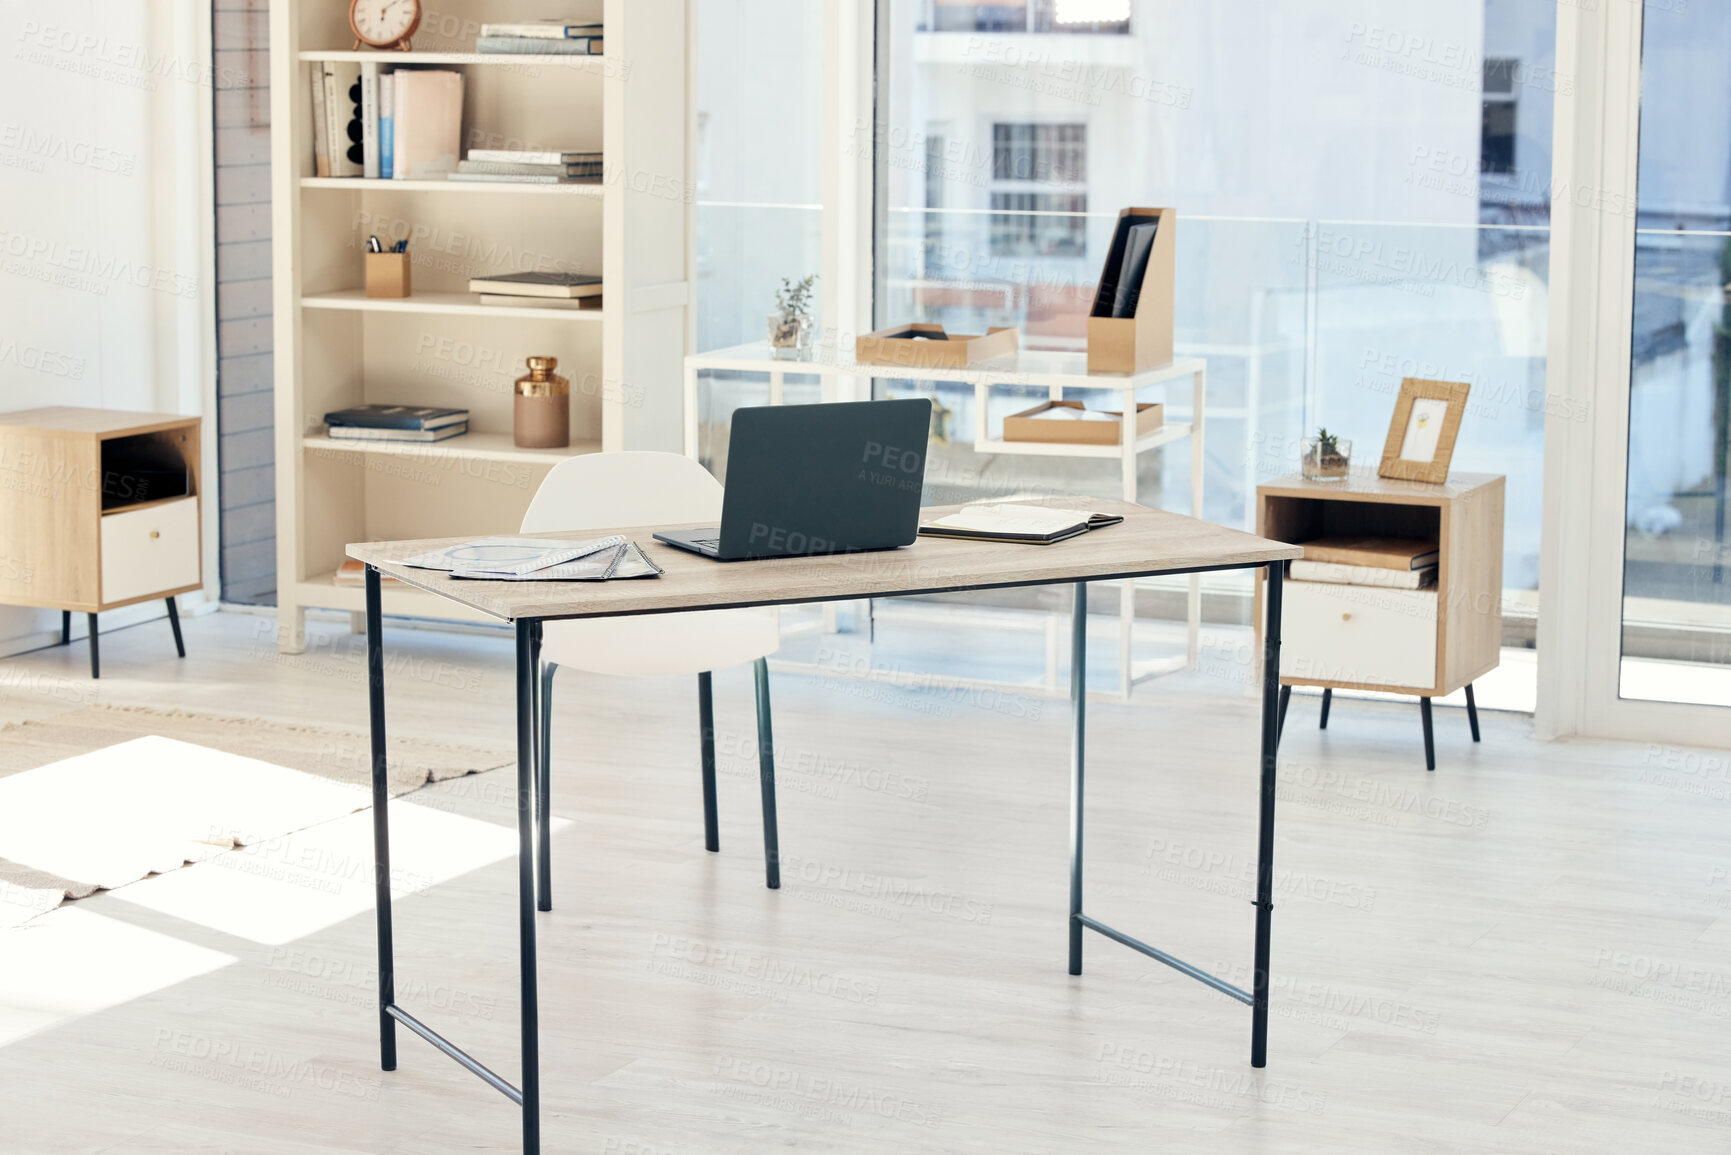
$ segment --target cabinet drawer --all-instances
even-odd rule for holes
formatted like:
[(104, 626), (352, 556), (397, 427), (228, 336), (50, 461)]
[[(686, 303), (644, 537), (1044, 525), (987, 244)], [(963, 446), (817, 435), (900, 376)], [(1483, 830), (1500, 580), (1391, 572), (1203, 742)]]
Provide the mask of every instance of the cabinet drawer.
[(137, 510), (111, 513), (101, 518), (101, 602), (118, 602), (197, 584), (200, 580), (198, 501), (194, 496)]
[(1437, 594), (1436, 590), (1400, 590), (1304, 581), (1287, 581), (1284, 586), (1282, 621), (1281, 671), (1284, 676), (1307, 680), (1425, 688), (1435, 685), (1437, 634)]

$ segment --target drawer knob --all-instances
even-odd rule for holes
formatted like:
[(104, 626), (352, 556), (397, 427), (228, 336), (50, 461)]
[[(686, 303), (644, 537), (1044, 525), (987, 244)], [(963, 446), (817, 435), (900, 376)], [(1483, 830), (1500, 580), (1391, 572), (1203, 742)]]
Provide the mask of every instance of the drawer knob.
[(149, 538), (154, 540), (160, 538), (160, 532), (156, 530), (151, 530), (149, 533)]
[(1343, 612), (1342, 617), (1342, 621), (1350, 621), (1352, 615), (1348, 612)]

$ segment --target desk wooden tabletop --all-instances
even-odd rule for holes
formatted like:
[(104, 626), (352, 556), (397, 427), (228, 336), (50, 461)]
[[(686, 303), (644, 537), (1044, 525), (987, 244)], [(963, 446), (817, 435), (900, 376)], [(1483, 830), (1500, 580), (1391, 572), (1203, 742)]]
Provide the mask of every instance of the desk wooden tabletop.
[[(812, 602), (1067, 582), (1257, 565), (1302, 556), (1302, 549), (1195, 519), (1119, 501), (1088, 498), (1051, 498), (1039, 504), (1124, 514), (1125, 522), (1047, 546), (921, 537), (911, 546), (889, 551), (719, 563), (654, 541), (656, 529), (695, 528), (691, 525), (602, 529), (528, 536), (591, 538), (617, 532), (636, 542), (665, 573), (661, 578), (597, 582), (519, 582), (458, 580), (443, 572), (402, 566), (398, 559), (474, 540), (474, 536), (347, 545), (347, 556), (378, 567), (383, 574), (502, 620), (599, 617)], [(954, 506), (926, 510), (927, 519), (960, 508)]]

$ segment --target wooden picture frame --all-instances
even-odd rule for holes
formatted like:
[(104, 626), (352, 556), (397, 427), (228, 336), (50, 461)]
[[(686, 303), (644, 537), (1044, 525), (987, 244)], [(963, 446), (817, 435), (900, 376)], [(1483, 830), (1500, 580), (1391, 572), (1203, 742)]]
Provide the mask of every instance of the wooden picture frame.
[(1381, 477), (1435, 483), (1446, 482), (1456, 440), (1470, 390), (1470, 384), (1411, 378), (1403, 378), (1377, 474)]

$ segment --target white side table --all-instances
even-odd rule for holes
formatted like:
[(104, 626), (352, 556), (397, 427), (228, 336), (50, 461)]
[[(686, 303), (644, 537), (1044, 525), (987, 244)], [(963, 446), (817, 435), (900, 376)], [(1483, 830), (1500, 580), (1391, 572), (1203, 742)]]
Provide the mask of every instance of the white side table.
[[(777, 360), (765, 341), (689, 355), (684, 359), (684, 449), (688, 456), (698, 457), (700, 436), (698, 382), (702, 370), (767, 374), (770, 404), (783, 404), (785, 376), (819, 377), (822, 401), (838, 400), (838, 384), (845, 379), (887, 378), (972, 384), (975, 394), (974, 450), (979, 453), (1085, 458), (1117, 458), (1120, 462), (1121, 498), (1136, 502), (1137, 459), (1142, 454), (1186, 438), (1192, 442), (1190, 515), (1202, 519), (1204, 489), (1205, 359), (1188, 357), (1133, 375), (1088, 374), (1085, 353), (1029, 351), (962, 369), (908, 368), (855, 361), (851, 349), (816, 348), (810, 361)], [(986, 409), (991, 389), (1007, 387), (1045, 387), (1051, 400), (1062, 400), (1066, 389), (1117, 390), (1125, 417), (1119, 444), (1107, 446), (1005, 441), (991, 438)], [(1135, 582), (1120, 583), (1119, 684), (1115, 693), (1093, 692), (1096, 698), (1128, 699), (1136, 683), (1194, 665), (1198, 657), (1201, 598), (1199, 575), (1189, 577), (1185, 656), (1135, 662), (1131, 651)], [(1191, 379), (1191, 422), (1167, 424), (1140, 439), (1135, 434), (1135, 403), (1139, 389), (1184, 379)], [(1046, 672), (1042, 689), (1058, 696), (1056, 631), (1047, 630)], [(1027, 691), (1027, 685), (962, 679), (964, 683)]]

